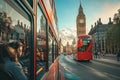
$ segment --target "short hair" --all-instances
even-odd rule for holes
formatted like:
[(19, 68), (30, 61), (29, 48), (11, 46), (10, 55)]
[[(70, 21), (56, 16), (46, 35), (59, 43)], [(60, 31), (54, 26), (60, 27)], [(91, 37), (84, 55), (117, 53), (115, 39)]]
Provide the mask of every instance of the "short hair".
[(14, 48), (14, 49), (18, 49), (20, 46), (24, 46), (23, 43), (22, 43), (19, 41), (14, 41), (16, 42), (11, 42), (7, 44), (8, 46)]
[(2, 43), (0, 45), (0, 59), (1, 61), (0, 62), (4, 62), (3, 58), (6, 57), (10, 57), (9, 53), (7, 49), (6, 44)]
[(0, 57), (1, 59), (5, 57), (9, 57), (11, 59), (9, 60), (16, 61), (17, 54), (16, 53), (12, 53), (9, 49), (9, 47), (14, 48), (12, 49), (17, 50), (20, 46), (24, 46), (23, 45), (20, 41), (12, 41), (14, 42), (5, 43), (4, 45), (4, 43), (0, 45)]

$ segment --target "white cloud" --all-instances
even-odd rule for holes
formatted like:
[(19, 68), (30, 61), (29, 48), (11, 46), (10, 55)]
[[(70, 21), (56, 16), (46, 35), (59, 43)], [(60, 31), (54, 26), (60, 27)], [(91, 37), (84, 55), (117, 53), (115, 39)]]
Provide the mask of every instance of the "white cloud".
[(60, 37), (64, 46), (67, 44), (68, 41), (70, 45), (75, 37), (76, 39), (76, 27), (74, 28), (75, 27), (71, 27), (69, 28), (64, 28), (60, 29), (59, 33), (59, 37)]

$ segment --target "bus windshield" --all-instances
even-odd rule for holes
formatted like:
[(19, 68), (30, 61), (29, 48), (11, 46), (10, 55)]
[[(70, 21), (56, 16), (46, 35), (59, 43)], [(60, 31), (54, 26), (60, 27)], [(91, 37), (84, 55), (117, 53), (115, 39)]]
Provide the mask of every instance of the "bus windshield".
[(90, 41), (90, 38), (83, 38), (82, 41), (82, 45), (89, 45)]
[(78, 47), (78, 52), (85, 52), (86, 51), (88, 47), (90, 42), (90, 38), (82, 38), (82, 44), (81, 42), (82, 46)]

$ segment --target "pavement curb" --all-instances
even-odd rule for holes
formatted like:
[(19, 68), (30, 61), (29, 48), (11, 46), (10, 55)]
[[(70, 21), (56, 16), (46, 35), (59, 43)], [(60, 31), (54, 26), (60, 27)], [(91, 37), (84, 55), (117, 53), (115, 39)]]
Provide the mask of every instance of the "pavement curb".
[(106, 59), (102, 58), (104, 59), (93, 59), (94, 61), (99, 62), (106, 63), (104, 64), (114, 65), (118, 67), (120, 67), (120, 61), (110, 60), (111, 59)]

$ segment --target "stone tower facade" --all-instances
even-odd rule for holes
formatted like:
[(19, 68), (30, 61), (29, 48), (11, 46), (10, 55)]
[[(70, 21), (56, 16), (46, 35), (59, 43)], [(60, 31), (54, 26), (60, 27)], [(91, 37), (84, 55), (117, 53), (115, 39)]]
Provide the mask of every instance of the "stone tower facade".
[(76, 25), (77, 29), (77, 37), (79, 35), (86, 34), (86, 19), (85, 15), (83, 11), (83, 9), (81, 5), (81, 2), (80, 4), (77, 17), (76, 19), (76, 23), (77, 27)]

